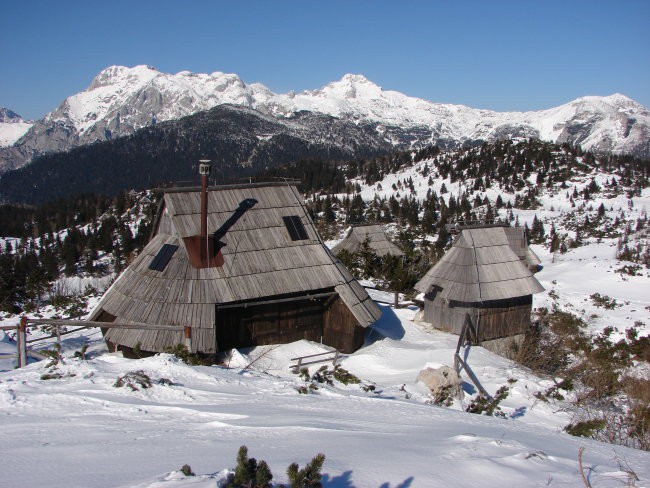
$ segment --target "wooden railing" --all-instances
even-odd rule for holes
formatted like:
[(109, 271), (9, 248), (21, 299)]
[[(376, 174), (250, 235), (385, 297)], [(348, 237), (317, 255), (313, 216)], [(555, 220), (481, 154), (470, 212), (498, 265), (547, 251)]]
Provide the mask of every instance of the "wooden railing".
[[(327, 362), (332, 362), (333, 366), (336, 366), (340, 355), (339, 350), (330, 351), (323, 353), (316, 354), (298, 357), (296, 358), (291, 358), (291, 361), (296, 361), (298, 362), (294, 365), (289, 366), (295, 373), (299, 372), (302, 366)], [(331, 356), (320, 359), (312, 360), (307, 362), (303, 362), (303, 360), (317, 357), (321, 356)]]
[[(162, 324), (158, 325), (144, 324), (140, 323), (128, 324), (119, 323), (64, 319), (34, 319), (22, 316), (19, 325), (11, 326), (0, 326), (0, 330), (5, 331), (16, 330), (16, 354), (11, 356), (17, 358), (17, 367), (23, 367), (27, 365), (27, 361), (28, 355), (36, 356), (42, 358), (38, 352), (28, 349), (27, 345), (33, 343), (49, 339), (56, 338), (60, 347), (62, 336), (76, 332), (83, 329), (98, 327), (106, 329), (114, 328), (125, 329), (175, 331), (184, 332), (184, 344), (190, 352), (192, 345), (191, 326), (166, 325)], [(40, 325), (50, 325), (54, 327), (54, 331), (53, 335), (27, 340), (27, 328), (39, 326)], [(60, 332), (62, 326), (68, 326), (79, 327), (77, 329)]]

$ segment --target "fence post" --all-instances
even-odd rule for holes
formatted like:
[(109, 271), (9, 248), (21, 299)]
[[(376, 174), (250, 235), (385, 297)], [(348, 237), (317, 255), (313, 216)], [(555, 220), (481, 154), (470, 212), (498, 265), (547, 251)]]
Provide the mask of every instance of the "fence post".
[(184, 329), (184, 343), (189, 353), (190, 351), (191, 353), (192, 347), (191, 326), (185, 326)]
[(339, 357), (339, 352), (340, 351), (336, 350), (335, 355), (333, 359), (333, 366), (336, 367)]
[(60, 352), (61, 344), (61, 339), (60, 326), (58, 325), (56, 325), (56, 329), (57, 343)]
[(26, 339), (27, 317), (22, 315), (18, 329), (17, 344), (18, 367), (21, 368), (27, 366), (27, 354)]
[(397, 309), (399, 305), (399, 293), (398, 291), (394, 291), (394, 308)]

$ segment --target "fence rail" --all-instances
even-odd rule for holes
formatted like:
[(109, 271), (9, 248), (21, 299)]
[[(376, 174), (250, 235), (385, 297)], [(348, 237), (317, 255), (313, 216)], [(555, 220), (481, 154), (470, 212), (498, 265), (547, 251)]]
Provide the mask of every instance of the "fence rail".
[[(297, 361), (296, 365), (292, 365), (289, 367), (295, 371), (293, 372), (299, 372), (302, 366), (327, 362), (332, 362), (333, 366), (336, 366), (341, 353), (338, 350), (321, 353), (303, 356), (295, 358), (291, 358), (291, 361)], [(333, 357), (328, 357), (307, 362), (303, 362), (303, 360), (323, 356), (329, 356), (333, 354)]]
[[(191, 327), (165, 324), (156, 325), (137, 323), (132, 324), (64, 319), (35, 319), (22, 316), (19, 325), (11, 326), (0, 326), (0, 330), (5, 331), (16, 330), (16, 345), (17, 351), (15, 355), (11, 354), (1, 354), (5, 357), (13, 357), (17, 358), (17, 367), (21, 368), (27, 365), (28, 354), (40, 358), (44, 357), (36, 351), (31, 350), (27, 348), (27, 344), (49, 339), (56, 338), (60, 347), (61, 336), (69, 334), (84, 329), (98, 327), (104, 329), (132, 329), (162, 331), (162, 330), (184, 332), (184, 344), (191, 352), (192, 340)], [(40, 325), (50, 325), (55, 327), (55, 333), (48, 336), (27, 341), (27, 329), (31, 327), (35, 327)], [(64, 326), (75, 326), (79, 329), (61, 332), (60, 328)]]

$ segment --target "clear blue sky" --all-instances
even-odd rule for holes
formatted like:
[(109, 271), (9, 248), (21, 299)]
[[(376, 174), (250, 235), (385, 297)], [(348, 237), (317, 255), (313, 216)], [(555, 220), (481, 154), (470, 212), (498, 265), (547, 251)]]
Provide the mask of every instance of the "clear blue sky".
[(585, 95), (608, 95), (618, 91), (650, 107), (650, 1), (549, 0), (541, 1), (426, 1), (284, 0), (176, 1), (158, 0), (66, 1), (0, 0), (0, 104), (28, 118), (39, 118), (73, 94), (87, 87), (95, 74), (109, 65), (152, 65), (160, 71), (174, 73), (183, 70), (198, 72), (224, 71), (238, 74), (245, 82), (260, 82), (276, 92), (317, 88), (348, 73), (360, 73), (384, 88), (437, 102), (460, 103), (473, 107), (500, 110), (533, 110), (552, 107)]

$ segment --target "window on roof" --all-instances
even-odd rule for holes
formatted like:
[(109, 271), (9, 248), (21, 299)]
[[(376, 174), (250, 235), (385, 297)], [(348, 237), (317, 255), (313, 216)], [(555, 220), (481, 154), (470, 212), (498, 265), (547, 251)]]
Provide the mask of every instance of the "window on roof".
[(282, 217), (290, 236), (293, 241), (309, 239), (305, 228), (299, 216), (293, 216), (286, 216)]
[(159, 251), (150, 264), (148, 268), (151, 270), (163, 272), (171, 258), (178, 248), (177, 245), (168, 244), (164, 244)]

